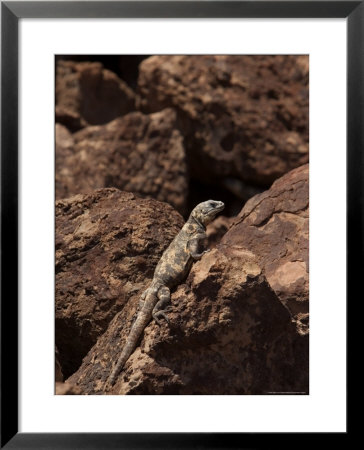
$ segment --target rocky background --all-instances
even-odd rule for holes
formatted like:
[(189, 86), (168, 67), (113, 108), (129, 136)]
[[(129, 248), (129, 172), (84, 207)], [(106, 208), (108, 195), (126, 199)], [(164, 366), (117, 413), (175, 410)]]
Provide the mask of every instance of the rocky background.
[[(56, 292), (55, 314), (56, 336), (56, 394), (308, 394), (309, 281), (308, 276), (309, 171), (308, 160), (308, 57), (303, 55), (251, 56), (119, 56), (56, 56), (55, 98)], [(105, 391), (105, 382), (124, 344), (134, 318), (139, 296), (151, 280), (157, 262), (196, 204), (207, 199), (223, 200), (227, 208), (207, 229), (210, 252), (194, 264), (188, 277), (172, 294), (171, 325), (151, 322), (146, 328), (139, 345), (124, 367), (111, 391)]]

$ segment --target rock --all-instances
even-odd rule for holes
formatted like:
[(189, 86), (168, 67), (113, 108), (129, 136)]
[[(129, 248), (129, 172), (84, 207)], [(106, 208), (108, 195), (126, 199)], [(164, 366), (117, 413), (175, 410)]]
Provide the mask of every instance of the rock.
[(165, 249), (183, 225), (183, 219), (171, 206), (154, 200), (136, 198), (133, 194), (122, 192), (116, 189), (101, 189), (87, 195), (79, 195), (56, 202), (56, 344), (59, 351), (59, 360), (66, 379), (79, 367), (83, 358), (95, 343), (97, 339), (106, 329), (111, 319), (128, 303), (132, 304), (151, 279), (156, 265)]
[(61, 106), (56, 106), (55, 111), (55, 119), (56, 125), (62, 124), (68, 129), (74, 132), (79, 130), (87, 126), (87, 122), (80, 116), (80, 114), (71, 109), (66, 108)]
[(81, 389), (78, 387), (70, 383), (66, 383), (56, 382), (56, 395), (81, 395), (82, 393)]
[(239, 179), (248, 185), (268, 187), (273, 181), (290, 170), (308, 162), (308, 57), (291, 55), (262, 56), (240, 56), (236, 55), (222, 56), (173, 56), (165, 55), (151, 57), (141, 62), (138, 83), (141, 109), (150, 112), (158, 111), (166, 107), (174, 107), (177, 111), (181, 130), (184, 135), (193, 177), (204, 182), (222, 182), (226, 179)]
[(80, 125), (87, 124), (93, 125), (106, 123), (135, 109), (135, 95), (125, 82), (120, 79), (111, 71), (103, 68), (103, 65), (97, 62), (79, 62), (58, 60), (56, 66), (56, 108), (56, 120), (62, 121), (64, 125), (69, 126), (74, 123), (76, 130)]
[(193, 267), (186, 283), (180, 285), (172, 295), (172, 311), (169, 315), (171, 327), (164, 323), (160, 327), (153, 321), (146, 328), (140, 344), (127, 362), (112, 389), (105, 393), (105, 383), (125, 343), (137, 305), (130, 303), (113, 319), (107, 330), (84, 359), (80, 369), (67, 380), (79, 386), (84, 394), (253, 394), (265, 394), (281, 392), (295, 392), (308, 393), (308, 354), (286, 308), (281, 303), (267, 282), (253, 254), (234, 245), (218, 247), (205, 255)]
[[(182, 213), (186, 213), (186, 205), (188, 193), (187, 165), (182, 136), (176, 128), (176, 117), (174, 111), (170, 109), (150, 115), (134, 112), (114, 120), (106, 125), (88, 127), (78, 132), (73, 135), (74, 142), (72, 150), (65, 155), (65, 146), (63, 134), (56, 134), (57, 145), (56, 149), (56, 198), (63, 198), (78, 193), (86, 193), (98, 188), (112, 187), (150, 197), (169, 203)], [(67, 146), (70, 142), (67, 135)]]
[(219, 216), (207, 226), (206, 232), (208, 243), (208, 248), (214, 248), (221, 240), (223, 236), (231, 226), (235, 219), (234, 217)]
[(65, 61), (86, 62), (97, 62), (102, 64), (104, 68), (114, 72), (117, 76), (128, 84), (133, 90), (136, 89), (140, 62), (144, 59), (151, 55), (126, 55), (128, 54), (120, 55), (87, 55), (55, 55), (56, 64), (61, 60)]
[(250, 199), (246, 204), (229, 230), (222, 239), (222, 244), (229, 246), (233, 243), (256, 254), (260, 265), (263, 269), (269, 283), (281, 301), (289, 310), (296, 321), (300, 332), (304, 334), (308, 333), (309, 283), (309, 165), (306, 164), (290, 172), (276, 181), (269, 190)]

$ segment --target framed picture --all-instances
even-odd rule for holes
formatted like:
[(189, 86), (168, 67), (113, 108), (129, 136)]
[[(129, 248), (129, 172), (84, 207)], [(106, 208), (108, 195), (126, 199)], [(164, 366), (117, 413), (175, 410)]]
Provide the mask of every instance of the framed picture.
[[(5, 448), (237, 448), (257, 446), (283, 433), (301, 433), (304, 441), (313, 433), (335, 433), (347, 437), (346, 306), (360, 279), (363, 229), (363, 104), (363, 2), (336, 1), (314, 2), (215, 1), (13, 2), (1, 2), (2, 79), (1, 84), (1, 231), (1, 446)], [(210, 197), (225, 202), (225, 216), (209, 234), (219, 240), (229, 227), (233, 246), (226, 237), (205, 256), (197, 241), (187, 245), (189, 258), (202, 259), (195, 263), (185, 285), (171, 287), (173, 313), (153, 310), (135, 340), (147, 333), (137, 351), (136, 340), (123, 363), (116, 363), (146, 303), (170, 300), (169, 285), (154, 269), (160, 259), (163, 275), (178, 263), (169, 260), (168, 245), (184, 223), (177, 211), (187, 220), (195, 205)], [(278, 249), (261, 231), (279, 215), (273, 231), (296, 245), (302, 255), (283, 260), (292, 248)], [(93, 247), (95, 225), (108, 216), (101, 253), (83, 255)], [(204, 235), (210, 212), (201, 209), (191, 220), (189, 231)], [(308, 177), (310, 181), (310, 338), (308, 351)], [(127, 177), (114, 176), (113, 168), (130, 161), (131, 154), (134, 162)], [(137, 278), (127, 267), (143, 267), (148, 276)], [(301, 210), (294, 222), (285, 219), (299, 202)], [(265, 259), (246, 252), (248, 239)], [(217, 208), (213, 216), (222, 211), (221, 201), (200, 208)], [(117, 149), (106, 161), (100, 148)], [(269, 127), (275, 131), (260, 141), (261, 130)], [(233, 278), (244, 292), (230, 291)], [(125, 239), (125, 233), (136, 235), (134, 244)], [(137, 216), (129, 206), (134, 193)], [(124, 261), (124, 246), (134, 250)], [(131, 224), (126, 232), (120, 225), (122, 219)], [(200, 316), (206, 321), (204, 329), (196, 325)], [(101, 181), (96, 166), (106, 168)], [(158, 180), (168, 176), (168, 190)], [(193, 352), (207, 343), (210, 351)], [(153, 245), (142, 240), (151, 232)], [(266, 259), (283, 261), (279, 268)], [(245, 370), (234, 375), (235, 363)], [(146, 300), (138, 306), (138, 300), (144, 291)], [(178, 348), (178, 356), (164, 356)], [(254, 225), (260, 233), (248, 235)], [(137, 250), (138, 245), (149, 249), (147, 253)], [(112, 267), (106, 275), (102, 264)], [(148, 172), (138, 169), (140, 160)], [(167, 212), (161, 202), (171, 203)], [(269, 207), (258, 210), (264, 200)], [(105, 286), (93, 281), (104, 278)], [(230, 350), (241, 345), (237, 355)], [(54, 343), (57, 352), (54, 372)]]

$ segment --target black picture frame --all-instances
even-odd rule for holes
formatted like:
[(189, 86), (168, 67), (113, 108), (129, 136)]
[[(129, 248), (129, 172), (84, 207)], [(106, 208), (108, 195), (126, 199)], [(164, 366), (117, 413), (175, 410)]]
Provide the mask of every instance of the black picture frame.
[[(22, 18), (228, 18), (347, 18), (347, 218), (347, 302), (361, 291), (359, 283), (363, 273), (363, 249), (364, 199), (363, 195), (364, 101), (364, 1), (194, 1), (171, 1), (79, 2), (75, 1), (67, 2), (8, 2), (1, 2), (1, 448), (12, 449), (73, 449), (200, 448), (257, 448), (265, 444), (269, 446), (279, 433), (122, 433), (18, 433), (18, 426), (18, 275), (18, 51), (18, 21)], [(305, 432), (297, 441), (297, 434), (292, 433), (284, 436), (283, 444), (305, 445), (311, 434)], [(347, 438), (347, 433), (337, 433), (336, 439)], [(321, 440), (316, 433), (317, 444)]]

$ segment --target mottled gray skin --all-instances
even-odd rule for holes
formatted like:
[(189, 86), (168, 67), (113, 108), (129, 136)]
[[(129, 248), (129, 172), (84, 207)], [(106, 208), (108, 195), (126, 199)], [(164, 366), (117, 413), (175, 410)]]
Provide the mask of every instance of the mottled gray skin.
[(119, 373), (130, 356), (134, 351), (137, 345), (138, 341), (146, 326), (152, 318), (160, 325), (162, 317), (169, 323), (166, 313), (166, 308), (170, 300), (170, 290), (175, 287), (185, 279), (189, 272), (193, 262), (200, 259), (208, 250), (203, 251), (199, 254), (199, 249), (201, 245), (206, 239), (206, 227), (216, 216), (220, 212), (224, 209), (224, 203), (219, 201), (209, 200), (196, 206), (191, 213), (188, 220), (163, 254), (155, 270), (153, 279), (150, 285), (143, 293), (140, 298), (137, 317), (132, 327), (122, 352), (108, 380), (109, 387), (113, 385)]

